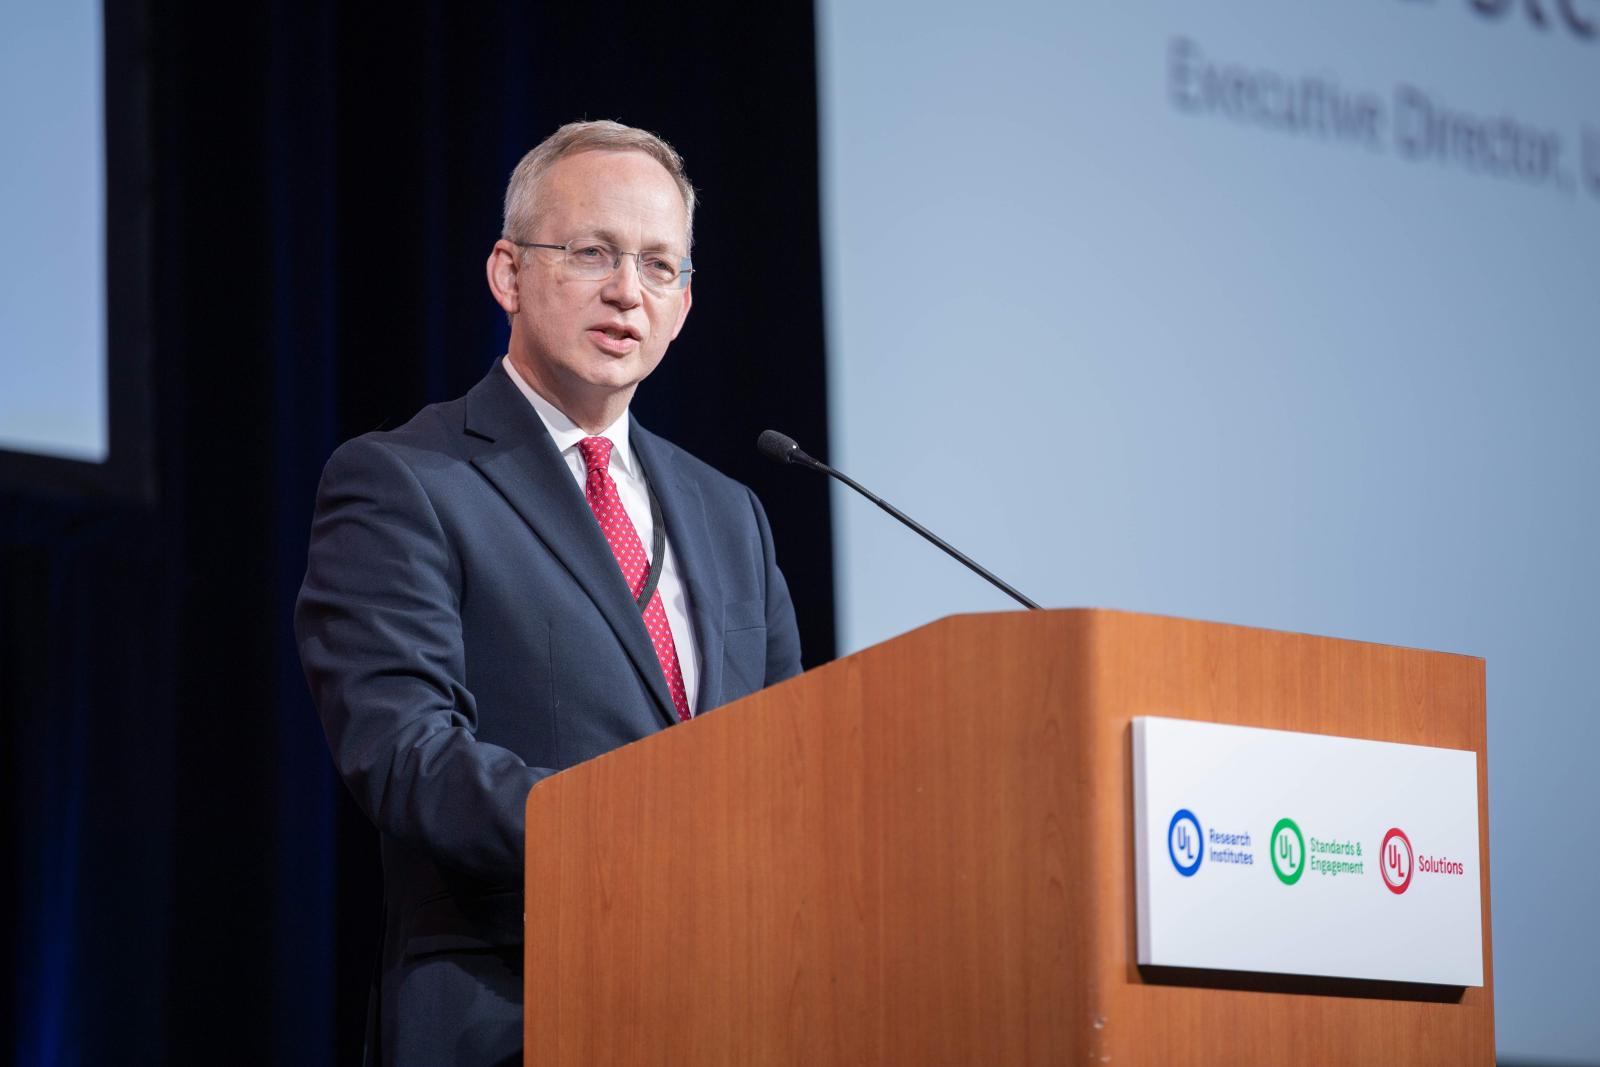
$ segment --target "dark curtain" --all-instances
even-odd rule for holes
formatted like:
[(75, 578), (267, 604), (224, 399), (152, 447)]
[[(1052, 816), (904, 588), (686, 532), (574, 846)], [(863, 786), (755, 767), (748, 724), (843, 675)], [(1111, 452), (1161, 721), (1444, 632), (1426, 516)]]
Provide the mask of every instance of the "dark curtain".
[(697, 224), (695, 304), (685, 331), (634, 404), (642, 422), (756, 488), (767, 505), (798, 606), (808, 666), (833, 655), (829, 515), (821, 479), (768, 465), (752, 451), (756, 433), (772, 425), (825, 452), (826, 428), (818, 222), (814, 46), (811, 4), (743, 5), (154, 5), (143, 9), (143, 79), (106, 90), (147, 94), (149, 293), (153, 499), (137, 502), (0, 495), (0, 696), (3, 724), (8, 986), (3, 1023), (12, 1060), (23, 1064), (353, 1062), (358, 1053), (381, 898), (374, 836), (334, 777), (291, 641), (290, 610), (301, 577), (314, 490), (323, 461), (342, 438), (404, 421), (423, 404), (464, 393), (505, 349), (506, 324), (485, 290), (482, 264), (497, 233), (503, 183), (520, 155), (564, 120), (609, 117), (658, 131), (678, 146), (703, 197)]

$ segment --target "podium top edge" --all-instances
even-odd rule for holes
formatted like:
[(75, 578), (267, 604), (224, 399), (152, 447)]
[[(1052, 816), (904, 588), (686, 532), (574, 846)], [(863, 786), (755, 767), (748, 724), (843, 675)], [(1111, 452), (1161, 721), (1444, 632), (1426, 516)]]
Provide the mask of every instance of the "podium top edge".
[(1258, 634), (1272, 634), (1318, 640), (1346, 642), (1370, 647), (1463, 659), (1483, 665), (1487, 662), (1482, 656), (1442, 649), (1372, 640), (1346, 635), (1264, 626), (1226, 620), (1197, 618), (1095, 606), (1067, 606), (1036, 611), (1020, 609), (986, 612), (958, 612), (936, 618), (860, 650), (873, 647), (923, 629), (973, 619), (1013, 618), (1034, 615), (1059, 619), (1065, 618), (1122, 622), (1146, 621), (1163, 624), (1179, 624), (1206, 627), (1218, 627)]

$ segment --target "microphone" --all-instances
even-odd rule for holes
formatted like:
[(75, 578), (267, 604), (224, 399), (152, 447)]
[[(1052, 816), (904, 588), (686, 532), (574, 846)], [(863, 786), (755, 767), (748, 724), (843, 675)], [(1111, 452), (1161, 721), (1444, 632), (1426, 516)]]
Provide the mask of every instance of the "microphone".
[(804, 452), (793, 439), (774, 430), (768, 429), (759, 434), (756, 447), (765, 457), (782, 464), (795, 464), (819, 471), (840, 481), (864, 496), (886, 512), (1029, 609), (1041, 611), (1041, 606), (1021, 593), (901, 511), (841, 472)]

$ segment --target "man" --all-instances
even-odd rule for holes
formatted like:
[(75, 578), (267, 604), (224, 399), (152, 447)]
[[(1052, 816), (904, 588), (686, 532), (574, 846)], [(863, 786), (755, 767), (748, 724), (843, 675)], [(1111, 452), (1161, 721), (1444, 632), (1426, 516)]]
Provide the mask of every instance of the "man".
[(368, 1041), (369, 1061), (397, 1064), (520, 1063), (523, 840), (525, 795), (541, 778), (799, 672), (798, 629), (764, 514), (752, 493), (642, 428), (627, 412), (637, 386), (658, 365), (691, 308), (693, 190), (672, 147), (649, 133), (606, 121), (566, 125), (521, 160), (507, 187), (503, 234), (487, 259), (488, 286), (512, 324), (508, 352), (464, 398), (426, 408), (402, 428), (348, 441), (329, 461), (321, 483), (295, 626), (301, 655), (338, 771), (380, 833), (386, 888), (384, 940)]

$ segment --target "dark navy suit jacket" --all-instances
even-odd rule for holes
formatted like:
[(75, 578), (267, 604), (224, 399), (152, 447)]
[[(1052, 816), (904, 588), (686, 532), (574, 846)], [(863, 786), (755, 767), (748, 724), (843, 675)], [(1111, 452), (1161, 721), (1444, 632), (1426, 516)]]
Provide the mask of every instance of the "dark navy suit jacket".
[[(300, 653), (339, 774), (380, 832), (386, 891), (383, 947), (369, 1038), (369, 1059), (394, 1064), (520, 1063), (524, 805), (529, 789), (541, 778), (669, 726), (675, 721), (665, 680), (637, 607), (585, 498), (534, 410), (498, 364), (463, 399), (426, 408), (402, 428), (352, 439), (335, 452), (323, 474), (295, 622)], [(684, 581), (702, 662), (697, 711), (709, 710), (799, 672), (799, 642), (790, 596), (777, 566), (766, 516), (752, 492), (633, 423), (629, 438), (657, 498)]]

